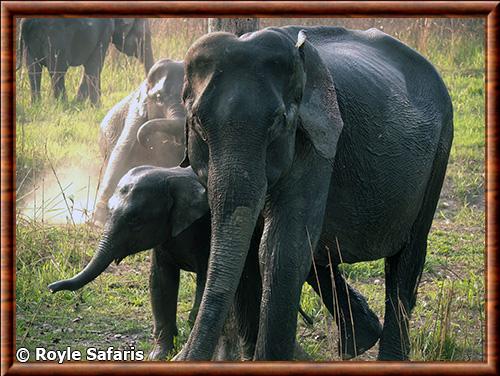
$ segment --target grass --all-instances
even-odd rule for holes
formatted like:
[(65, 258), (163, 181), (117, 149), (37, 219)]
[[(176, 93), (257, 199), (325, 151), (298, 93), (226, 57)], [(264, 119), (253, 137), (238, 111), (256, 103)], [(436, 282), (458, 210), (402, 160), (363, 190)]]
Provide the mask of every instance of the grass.
[[(53, 281), (73, 275), (87, 263), (96, 248), (100, 231), (82, 222), (92, 208), (101, 160), (97, 144), (100, 121), (113, 105), (137, 87), (143, 78), (143, 67), (135, 60), (111, 52), (113, 59), (107, 58), (102, 77), (102, 105), (98, 107), (74, 101), (81, 73), (81, 68), (70, 69), (66, 79), (69, 101), (62, 102), (52, 99), (47, 72), (43, 74), (42, 99), (36, 106), (30, 103), (26, 69), (17, 72), (16, 123), (17, 205), (16, 248), (16, 327), (17, 347), (39, 347), (84, 349), (90, 346), (124, 348), (132, 346), (147, 353), (151, 348), (152, 319), (148, 288), (149, 251), (127, 258), (118, 266), (111, 265), (103, 275), (80, 291), (50, 294), (46, 286)], [(485, 249), (484, 184), (485, 129), (484, 48), (481, 34), (456, 37), (452, 40), (430, 37), (423, 53), (440, 71), (451, 94), (455, 113), (455, 137), (445, 183), (428, 242), (428, 255), (410, 327), (412, 349), (411, 358), (415, 360), (484, 360), (485, 304), (484, 253)], [(315, 360), (337, 360), (336, 328), (329, 315), (309, 286), (304, 286), (301, 305), (315, 322), (309, 327), (299, 316), (298, 341)], [(373, 310), (382, 318), (384, 309), (384, 262), (378, 261), (341, 266), (347, 278), (366, 298)], [(186, 340), (190, 330), (187, 318), (194, 299), (194, 275), (183, 272), (179, 297), (177, 350)], [(199, 36), (181, 31), (154, 38), (155, 57), (182, 59), (187, 46)], [(371, 360), (376, 358), (376, 347), (357, 359)]]

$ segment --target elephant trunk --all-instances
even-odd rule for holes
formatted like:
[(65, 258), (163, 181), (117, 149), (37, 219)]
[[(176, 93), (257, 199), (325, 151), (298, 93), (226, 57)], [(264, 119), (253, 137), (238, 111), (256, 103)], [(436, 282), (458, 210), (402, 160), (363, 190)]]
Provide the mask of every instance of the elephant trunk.
[[(209, 163), (208, 196), (212, 214), (211, 229), (212, 227), (210, 258), (205, 289), (200, 308), (185, 355), (188, 360), (210, 360), (213, 354), (238, 285), (252, 238), (258, 216), (263, 207), (265, 194), (267, 186), (263, 169), (256, 173), (247, 169), (251, 158), (245, 158), (246, 162), (241, 163), (235, 162), (235, 154), (227, 152), (225, 161)], [(231, 155), (231, 161), (227, 161), (227, 155)]]
[(151, 148), (151, 142), (155, 133), (162, 135), (165, 141), (180, 145), (183, 144), (184, 127), (185, 119), (186, 118), (181, 117), (172, 119), (165, 118), (153, 119), (146, 122), (140, 127), (137, 133), (137, 139), (140, 145), (146, 148)]
[(92, 281), (102, 273), (110, 264), (114, 260), (114, 255), (111, 249), (109, 236), (106, 232), (99, 244), (97, 251), (87, 266), (82, 271), (72, 278), (55, 282), (47, 286), (52, 293), (59, 291), (64, 290), (74, 291), (79, 289)]

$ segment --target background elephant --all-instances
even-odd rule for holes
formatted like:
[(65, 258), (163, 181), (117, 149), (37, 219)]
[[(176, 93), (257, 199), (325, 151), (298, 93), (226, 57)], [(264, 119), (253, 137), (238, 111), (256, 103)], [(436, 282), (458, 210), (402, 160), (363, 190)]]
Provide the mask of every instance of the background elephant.
[(137, 57), (143, 63), (147, 74), (153, 63), (153, 55), (151, 43), (151, 35), (148, 19), (117, 19), (95, 18), (45, 18), (41, 19), (29, 18), (21, 22), (20, 42), (18, 46), (19, 52), (17, 66), (20, 67), (23, 57), (23, 51), (25, 51), (31, 90), (32, 102), (40, 98), (42, 67), (47, 67), (52, 83), (53, 92), (55, 97), (66, 97), (64, 78), (69, 66), (84, 66), (84, 71), (77, 95), (78, 101), (89, 97), (91, 102), (95, 104), (99, 102), (100, 96), (100, 76), (108, 47), (111, 41), (121, 51), (128, 55)]
[(148, 19), (140, 18), (114, 18), (114, 30), (111, 41), (118, 50), (126, 55), (136, 57), (144, 65), (145, 73), (146, 75), (153, 65), (154, 61), (151, 39), (151, 32)]
[[(167, 167), (177, 166), (182, 159), (183, 151), (185, 112), (180, 95), (184, 76), (183, 63), (166, 59), (162, 59), (155, 63), (149, 72), (145, 81), (132, 93), (117, 104), (110, 110), (101, 123), (100, 130), (100, 149), (104, 160), (102, 169), (103, 175), (99, 188), (94, 216), (94, 221), (99, 224), (105, 222), (107, 211), (107, 202), (113, 193), (118, 182), (127, 171), (134, 167), (147, 164), (156, 166)], [(147, 129), (156, 128), (163, 130), (167, 129), (173, 137), (169, 137), (168, 142), (152, 132), (141, 132), (141, 126)], [(138, 137), (140, 136), (145, 147), (138, 143)]]
[[(150, 359), (163, 359), (173, 347), (173, 338), (177, 333), (176, 314), (180, 269), (197, 273), (196, 297), (189, 319), (194, 321), (204, 289), (210, 246), (210, 217), (205, 188), (200, 184), (191, 168), (159, 168), (151, 166), (140, 166), (129, 171), (120, 181), (113, 196), (109, 201), (110, 212), (98, 251), (82, 272), (68, 280), (58, 281), (48, 286), (51, 291), (74, 290), (81, 288), (102, 273), (113, 260), (119, 263), (124, 257), (153, 247), (150, 288), (154, 322), (154, 348), (150, 355)], [(347, 284), (337, 269), (311, 270), (309, 282), (323, 299), (330, 312), (336, 317), (342, 336), (343, 357), (351, 357), (368, 349), (378, 340), (381, 330), (377, 317), (369, 308), (364, 298)], [(236, 320), (229, 320), (223, 337), (219, 342), (219, 349), (214, 358), (219, 359), (252, 359), (254, 351), (258, 328), (258, 319), (261, 291), (261, 282), (256, 253), (249, 253), (238, 289), (236, 301), (241, 310), (235, 312)], [(253, 249), (257, 251), (263, 227), (258, 225), (253, 237)], [(295, 358), (304, 359), (305, 354), (298, 346), (295, 350)], [(243, 342), (240, 350), (234, 334), (239, 331)], [(330, 276), (333, 272), (337, 295), (333, 294)], [(353, 337), (352, 327), (356, 327), (357, 339)], [(320, 281), (323, 290), (316, 289)], [(337, 301), (337, 308), (332, 304)]]
[(264, 230), (258, 253), (263, 281), (263, 291), (255, 359), (290, 359), (293, 352), (301, 287), (311, 268), (311, 249), (316, 250), (315, 258), (321, 265), (358, 262), (386, 258), (386, 308), (379, 353), (380, 360), (407, 359), (409, 350), (408, 325), (425, 259), (428, 235), (444, 177), (453, 135), (452, 106), (446, 87), (434, 67), (419, 54), (397, 40), (375, 29), (357, 31), (328, 27), (285, 27), (267, 29), (238, 37), (225, 33), (215, 33), (202, 37), (190, 47), (185, 60), (186, 75), (183, 96), (187, 114), (187, 158), (182, 165), (190, 164), (207, 189), (212, 225), (210, 259), (205, 290), (194, 327), (185, 346), (176, 360), (210, 360), (237, 286), (258, 218), (264, 217)]

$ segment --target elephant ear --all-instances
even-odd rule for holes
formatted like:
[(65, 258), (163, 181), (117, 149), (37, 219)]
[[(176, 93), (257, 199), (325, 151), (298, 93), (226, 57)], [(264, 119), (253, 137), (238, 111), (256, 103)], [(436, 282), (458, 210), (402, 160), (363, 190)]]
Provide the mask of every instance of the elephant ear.
[(123, 18), (121, 19), (114, 19), (114, 29), (112, 37), (112, 42), (116, 48), (120, 51), (128, 54), (129, 52), (126, 51), (126, 42), (135, 24), (135, 19)]
[(312, 143), (315, 149), (320, 155), (333, 163), (336, 151), (337, 142), (343, 127), (343, 121), (339, 110), (336, 93), (333, 80), (331, 74), (316, 49), (307, 39), (307, 34), (303, 29), (298, 33), (297, 42), (295, 46), (298, 50), (302, 61), (305, 75), (305, 83), (301, 103), (299, 108), (300, 126)]
[(187, 122), (187, 118), (186, 116), (185, 127), (185, 144), (184, 157), (179, 166), (182, 167), (186, 167), (190, 166), (190, 162), (188, 154), (189, 131)]
[(122, 18), (120, 19), (115, 19), (115, 32), (116, 34), (123, 38), (127, 36), (129, 34), (133, 27), (135, 23), (135, 19), (131, 18)]
[[(192, 177), (188, 185), (184, 184), (176, 189), (171, 193), (173, 197), (174, 201), (171, 211), (172, 238), (174, 238), (193, 224), (197, 220), (206, 215), (209, 211), (208, 201), (205, 188), (197, 182), (196, 178)], [(186, 182), (183, 178), (181, 182)]]

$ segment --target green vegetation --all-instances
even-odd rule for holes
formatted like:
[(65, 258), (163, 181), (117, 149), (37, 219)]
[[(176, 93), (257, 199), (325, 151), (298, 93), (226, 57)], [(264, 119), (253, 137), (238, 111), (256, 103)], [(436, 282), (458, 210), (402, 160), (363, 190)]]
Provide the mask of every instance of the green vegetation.
[[(71, 276), (88, 262), (95, 249), (100, 231), (82, 222), (92, 208), (101, 160), (98, 145), (99, 123), (109, 109), (136, 87), (143, 80), (143, 67), (133, 59), (111, 52), (102, 75), (102, 105), (96, 109), (88, 103), (76, 103), (74, 99), (81, 74), (81, 68), (70, 69), (66, 79), (69, 101), (61, 102), (52, 100), (48, 74), (44, 71), (41, 103), (30, 104), (27, 70), (17, 71), (16, 125), (17, 135), (16, 146), (18, 209), (16, 232), (16, 273), (17, 346), (31, 349), (41, 346), (62, 350), (69, 346), (82, 350), (88, 346), (125, 348), (132, 345), (146, 353), (150, 350), (152, 323), (148, 289), (149, 253), (145, 252), (124, 260), (120, 266), (111, 265), (102, 276), (78, 292), (48, 293), (47, 284)], [(484, 46), (482, 29), (478, 27), (472, 31), (438, 34), (439, 29), (430, 29), (423, 45), (402, 28), (399, 37), (421, 51), (440, 71), (452, 97), (455, 117), (455, 137), (444, 187), (429, 240), (428, 255), (411, 324), (412, 360), (482, 360), (484, 356), (485, 310), (485, 260), (484, 171), (485, 139)], [(298, 341), (317, 360), (337, 360), (336, 327), (310, 287), (304, 286), (301, 306), (314, 319), (314, 326), (307, 326), (299, 316)], [(341, 266), (350, 282), (365, 295), (373, 309), (383, 318), (384, 304), (384, 262), (378, 261)], [(156, 20), (155, 57), (182, 58), (187, 48), (201, 33), (199, 26), (196, 30), (168, 28), (168, 22)], [(183, 272), (178, 307), (179, 324), (178, 349), (182, 346), (190, 331), (187, 320), (194, 296), (194, 276)], [(360, 359), (376, 359), (376, 347), (363, 355)]]

